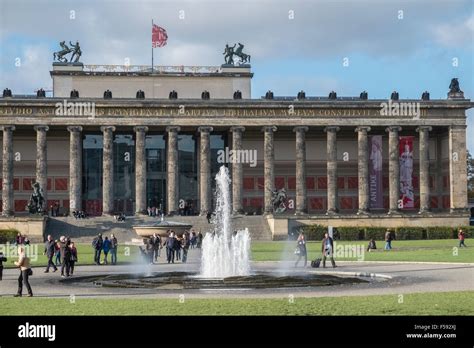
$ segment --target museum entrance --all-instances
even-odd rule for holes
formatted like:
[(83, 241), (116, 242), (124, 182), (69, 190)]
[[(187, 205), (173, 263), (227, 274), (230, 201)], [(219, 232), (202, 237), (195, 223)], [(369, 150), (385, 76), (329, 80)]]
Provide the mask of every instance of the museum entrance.
[(146, 185), (147, 199), (147, 211), (149, 207), (153, 216), (159, 216), (165, 207), (166, 203), (166, 144), (164, 134), (148, 134), (146, 137), (146, 142), (145, 146), (146, 150), (147, 172), (147, 181)]

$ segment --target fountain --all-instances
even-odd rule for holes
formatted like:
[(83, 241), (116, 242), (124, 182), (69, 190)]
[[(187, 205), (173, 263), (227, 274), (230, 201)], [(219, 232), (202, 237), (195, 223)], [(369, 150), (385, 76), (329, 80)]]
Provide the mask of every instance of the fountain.
[(225, 278), (235, 276), (246, 276), (250, 274), (250, 263), (249, 259), (250, 251), (250, 237), (248, 229), (234, 231), (232, 227), (231, 213), (230, 184), (228, 169), (222, 165), (216, 177), (216, 197), (215, 220), (215, 227), (213, 232), (207, 233), (203, 240), (201, 262), (201, 271), (200, 276), (206, 278)]

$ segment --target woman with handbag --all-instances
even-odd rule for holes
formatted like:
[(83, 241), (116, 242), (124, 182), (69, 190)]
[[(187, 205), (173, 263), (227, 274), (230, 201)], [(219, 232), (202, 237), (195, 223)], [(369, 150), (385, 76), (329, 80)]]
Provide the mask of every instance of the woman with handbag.
[(18, 290), (16, 295), (13, 296), (17, 297), (21, 297), (22, 295), (23, 283), (26, 287), (28, 292), (28, 297), (32, 297), (33, 295), (31, 287), (29, 283), (29, 278), (33, 273), (31, 269), (30, 263), (30, 259), (26, 255), (24, 246), (19, 246), (18, 251), (18, 255), (19, 259), (14, 264), (20, 268), (20, 274), (18, 278)]
[(302, 257), (304, 257), (304, 266), (302, 267), (306, 267), (307, 263), (307, 254), (305, 237), (303, 233), (300, 233), (297, 240), (297, 245), (295, 251), (295, 255), (299, 256), (298, 257), (295, 263), (295, 269)]

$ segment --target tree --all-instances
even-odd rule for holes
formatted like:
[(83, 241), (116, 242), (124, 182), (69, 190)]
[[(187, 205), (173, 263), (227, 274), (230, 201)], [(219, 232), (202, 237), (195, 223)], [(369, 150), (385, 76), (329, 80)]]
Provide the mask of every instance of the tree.
[(468, 196), (470, 199), (474, 199), (474, 159), (470, 152), (468, 150), (467, 155), (467, 178), (468, 192)]

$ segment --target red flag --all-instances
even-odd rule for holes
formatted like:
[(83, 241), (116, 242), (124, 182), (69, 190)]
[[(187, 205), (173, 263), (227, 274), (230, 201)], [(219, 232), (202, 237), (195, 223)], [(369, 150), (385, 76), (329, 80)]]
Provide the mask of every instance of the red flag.
[(154, 48), (158, 47), (162, 47), (166, 45), (168, 37), (167, 33), (165, 29), (154, 24), (153, 23), (152, 30), (152, 47)]

